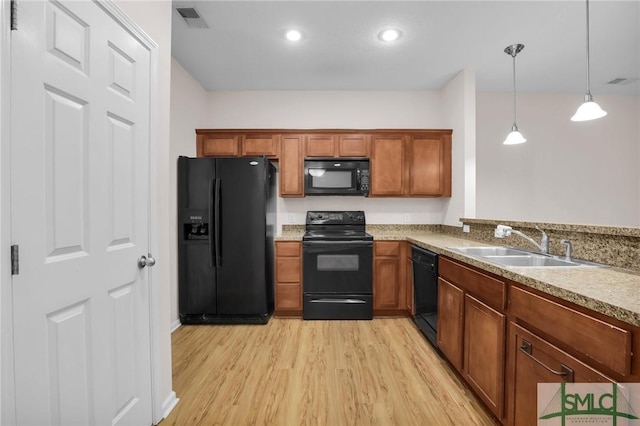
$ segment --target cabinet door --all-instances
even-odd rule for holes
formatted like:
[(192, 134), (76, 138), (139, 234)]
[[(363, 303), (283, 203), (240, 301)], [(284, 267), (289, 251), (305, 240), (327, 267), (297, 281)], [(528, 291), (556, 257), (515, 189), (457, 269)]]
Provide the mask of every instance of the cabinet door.
[(335, 136), (331, 135), (306, 135), (305, 138), (306, 152), (305, 157), (335, 157)]
[(469, 383), (498, 418), (502, 418), (504, 399), (505, 339), (505, 315), (493, 309), (466, 293), (465, 297), (464, 358), (464, 375)]
[(251, 134), (243, 136), (241, 143), (242, 148), (241, 151), (242, 156), (266, 156), (272, 158), (278, 157), (278, 147), (279, 135), (272, 135), (268, 134), (262, 135), (255, 135)]
[(201, 150), (198, 154), (201, 156), (209, 157), (214, 156), (239, 156), (239, 145), (240, 135), (228, 134), (206, 134), (199, 138), (202, 141)]
[(280, 183), (280, 196), (285, 197), (304, 197), (303, 172), (302, 155), (303, 149), (302, 136), (290, 135), (283, 135), (281, 142), (281, 150), (279, 163), (280, 173), (279, 179)]
[[(566, 353), (550, 343), (512, 322), (510, 326), (508, 346), (509, 367), (507, 377), (507, 420), (506, 424), (516, 426), (534, 426), (538, 424), (537, 403), (537, 383), (553, 383), (570, 382), (583, 383), (587, 382), (600, 383), (612, 382), (612, 380)], [(562, 376), (556, 373), (567, 373)]]
[(443, 167), (444, 153), (443, 141), (439, 138), (428, 138), (412, 137), (409, 142), (408, 156), (409, 168), (409, 195), (422, 196), (439, 196), (443, 195), (444, 189), (444, 171)]
[(371, 172), (371, 184), (370, 195), (377, 196), (394, 196), (403, 195), (405, 186), (405, 140), (404, 136), (397, 136), (377, 135), (372, 137), (372, 152), (370, 164)]
[(455, 368), (460, 372), (462, 369), (463, 342), (464, 294), (463, 290), (443, 279), (439, 277), (438, 282), (438, 306), (437, 339), (438, 347)]
[(374, 263), (374, 284), (373, 293), (374, 309), (398, 309), (400, 304), (399, 271), (399, 263), (397, 258), (377, 258)]
[(397, 310), (402, 308), (405, 301), (401, 296), (401, 242), (374, 242), (374, 270), (373, 301), (374, 309), (378, 309)]
[(353, 135), (340, 135), (338, 138), (338, 146), (337, 155), (340, 157), (367, 157), (368, 155), (370, 139), (369, 135), (363, 135), (355, 134)]

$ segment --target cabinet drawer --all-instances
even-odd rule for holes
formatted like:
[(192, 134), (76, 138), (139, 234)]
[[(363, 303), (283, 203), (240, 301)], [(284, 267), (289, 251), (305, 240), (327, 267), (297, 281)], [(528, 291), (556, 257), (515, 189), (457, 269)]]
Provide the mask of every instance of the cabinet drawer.
[(400, 255), (401, 242), (397, 242), (375, 242), (374, 246), (375, 256), (391, 256), (396, 257)]
[(299, 283), (295, 284), (286, 284), (278, 283), (276, 286), (276, 291), (275, 295), (276, 301), (276, 306), (280, 309), (295, 309), (297, 310), (302, 309), (302, 295), (301, 286)]
[(535, 328), (559, 341), (590, 359), (624, 376), (629, 375), (631, 371), (631, 332), (617, 327), (611, 324), (557, 303), (512, 285), (510, 292), (509, 309), (513, 315)]
[(489, 305), (500, 310), (506, 309), (506, 284), (502, 281), (472, 269), (462, 264), (445, 258), (441, 256), (439, 259), (439, 275), (450, 282), (455, 284), (477, 297)]
[(300, 242), (276, 242), (276, 256), (281, 257), (300, 257)]
[(537, 406), (535, 402), (537, 399), (538, 383), (560, 383), (564, 382), (587, 383), (606, 383), (612, 380), (568, 354), (549, 342), (512, 322), (509, 328), (509, 338), (507, 346), (509, 365), (507, 372), (507, 389), (508, 409), (506, 414), (507, 420), (506, 424), (510, 426), (536, 426), (538, 422)]
[(286, 283), (301, 282), (301, 273), (300, 258), (292, 257), (284, 257), (280, 258), (276, 258), (276, 282), (281, 283)]

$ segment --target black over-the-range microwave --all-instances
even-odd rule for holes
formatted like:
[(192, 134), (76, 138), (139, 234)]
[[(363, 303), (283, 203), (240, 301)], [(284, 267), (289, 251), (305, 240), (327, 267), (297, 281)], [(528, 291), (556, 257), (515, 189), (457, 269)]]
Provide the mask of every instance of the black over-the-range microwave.
[(305, 168), (305, 195), (341, 195), (368, 196), (370, 179), (369, 172), (369, 158), (308, 158), (304, 160)]

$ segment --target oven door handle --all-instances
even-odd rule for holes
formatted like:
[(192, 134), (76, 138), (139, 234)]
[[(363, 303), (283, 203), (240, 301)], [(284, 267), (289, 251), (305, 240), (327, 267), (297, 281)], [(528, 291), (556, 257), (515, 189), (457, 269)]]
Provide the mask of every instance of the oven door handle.
[(309, 302), (312, 303), (321, 303), (342, 304), (366, 304), (367, 302), (363, 300), (359, 299), (333, 299), (325, 298), (323, 299), (314, 299)]

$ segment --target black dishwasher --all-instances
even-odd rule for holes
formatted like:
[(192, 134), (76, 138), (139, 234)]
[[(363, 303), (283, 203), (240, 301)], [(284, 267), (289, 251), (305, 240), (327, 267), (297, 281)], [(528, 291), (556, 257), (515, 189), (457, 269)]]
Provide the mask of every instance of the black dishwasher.
[(414, 295), (414, 302), (415, 310), (414, 321), (426, 338), (437, 348), (437, 325), (438, 279), (438, 255), (431, 251), (414, 246), (412, 246), (413, 275)]

